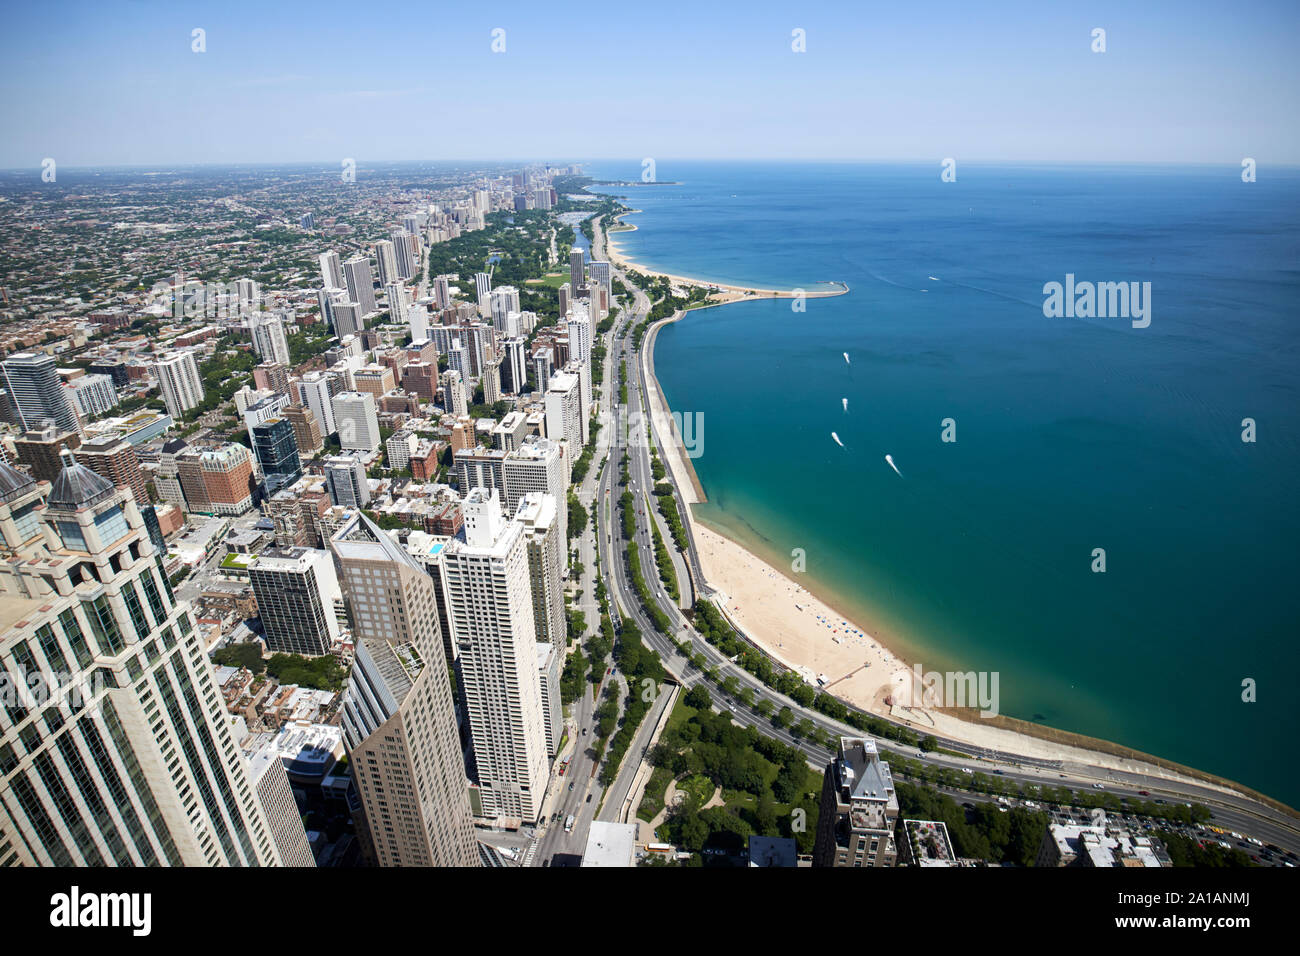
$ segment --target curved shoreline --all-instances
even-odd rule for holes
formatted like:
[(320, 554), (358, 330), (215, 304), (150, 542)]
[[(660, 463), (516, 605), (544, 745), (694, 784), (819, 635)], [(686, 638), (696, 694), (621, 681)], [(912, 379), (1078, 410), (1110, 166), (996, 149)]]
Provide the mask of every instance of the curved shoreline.
[[(669, 273), (647, 267), (628, 257), (612, 239), (610, 230), (602, 228), (605, 253), (609, 260), (626, 269), (631, 269), (646, 275), (666, 278), (673, 282), (697, 286), (716, 291), (709, 304), (718, 305), (755, 298), (760, 296), (774, 298), (813, 298), (830, 297), (847, 294), (850, 290), (846, 282), (831, 280), (823, 280), (816, 285), (832, 285), (838, 288), (821, 288), (805, 289), (797, 287), (790, 289), (774, 289), (727, 283)], [(631, 209), (612, 218), (622, 227), (616, 232), (628, 232), (637, 231), (638, 227), (634, 224), (621, 223), (623, 218), (643, 211)]]
[[(974, 745), (1029, 756), (1048, 748), (1063, 761), (1086, 761), (1088, 766), (1142, 773), (1204, 785), (1245, 796), (1294, 818), (1300, 818), (1300, 811), (1240, 782), (1104, 739), (1007, 716), (983, 718), (968, 709), (946, 708), (930, 710), (895, 705), (885, 713), (871, 701), (854, 700), (831, 690), (831, 694), (860, 709), (907, 725), (918, 733), (937, 732)], [(745, 554), (761, 568), (819, 601), (856, 627), (857, 612), (845, 613), (843, 596), (810, 578), (808, 587), (800, 584), (747, 546), (695, 514), (690, 505), (707, 502), (707, 494), (688, 456), (682, 455), (679, 435), (674, 442), (661, 441), (666, 465), (677, 482), (687, 506), (683, 517), (697, 536), (700, 529)], [(641, 351), (651, 417), (672, 427), (671, 410), (654, 370), (654, 349), (659, 328), (682, 320), (688, 313), (740, 301), (755, 301), (754, 295), (711, 301), (695, 309), (681, 310), (648, 327)], [(737, 627), (772, 659), (799, 672), (809, 672), (809, 667), (789, 661), (767, 642), (755, 636), (751, 627)], [(879, 637), (879, 628), (858, 631), (877, 643), (886, 656), (908, 663)], [(643, 269), (639, 270), (692, 285), (711, 286), (715, 283)], [(607, 256), (626, 264), (632, 261), (611, 249), (608, 230), (601, 229)], [(732, 617), (725, 607), (721, 608), (725, 616)]]

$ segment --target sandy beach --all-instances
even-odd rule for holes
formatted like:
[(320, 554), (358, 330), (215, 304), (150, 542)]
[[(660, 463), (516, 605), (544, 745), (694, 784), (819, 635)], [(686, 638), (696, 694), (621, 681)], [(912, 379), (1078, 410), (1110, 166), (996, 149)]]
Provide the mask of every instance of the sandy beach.
[(645, 275), (663, 277), (683, 286), (699, 286), (713, 290), (708, 301), (712, 304), (722, 304), (760, 297), (779, 298), (793, 298), (801, 293), (806, 298), (826, 297), (846, 294), (849, 290), (846, 284), (832, 288), (796, 289), (777, 289), (735, 285), (698, 278), (687, 277), (651, 269), (631, 259), (624, 253), (615, 237), (620, 234), (636, 231), (636, 225), (620, 222), (623, 216), (634, 214), (640, 210), (632, 210), (615, 218), (621, 227), (613, 232), (603, 229), (606, 254), (610, 260), (621, 268), (632, 269)]

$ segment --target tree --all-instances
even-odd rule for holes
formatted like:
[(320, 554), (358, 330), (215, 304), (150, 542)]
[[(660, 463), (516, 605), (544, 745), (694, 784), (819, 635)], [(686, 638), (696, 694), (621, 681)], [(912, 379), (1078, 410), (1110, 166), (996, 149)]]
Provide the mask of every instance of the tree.
[(757, 832), (763, 835), (778, 836), (778, 827), (776, 805), (771, 793), (765, 791), (760, 795), (757, 807), (755, 811), (755, 818), (754, 825)]
[(685, 698), (685, 703), (690, 707), (696, 710), (708, 710), (711, 706), (711, 696), (703, 684), (697, 684), (688, 691)]
[(691, 813), (683, 822), (680, 829), (680, 839), (681, 845), (691, 852), (700, 852), (709, 836), (709, 827), (698, 815)]
[(253, 640), (229, 645), (216, 651), (212, 656), (214, 663), (223, 666), (245, 667), (255, 675), (262, 673), (266, 669), (266, 664), (262, 657), (261, 644)]

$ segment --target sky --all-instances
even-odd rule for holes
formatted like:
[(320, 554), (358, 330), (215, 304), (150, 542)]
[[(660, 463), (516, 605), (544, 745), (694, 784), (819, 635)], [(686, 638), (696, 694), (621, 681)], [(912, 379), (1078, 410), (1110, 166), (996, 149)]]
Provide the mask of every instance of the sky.
[[(1299, 164), (1300, 160), (1300, 2), (1055, 2), (784, 2), (709, 0), (598, 4), (289, 0), (59, 2), (6, 3), (0, 53), (0, 168), (38, 168), (46, 156), (68, 166), (427, 160), (625, 160), (638, 166), (642, 158), (1134, 162)], [(1105, 29), (1105, 52), (1093, 52), (1096, 28)], [(205, 52), (194, 52), (193, 30), (202, 29)], [(793, 51), (795, 30), (803, 31), (805, 52)]]

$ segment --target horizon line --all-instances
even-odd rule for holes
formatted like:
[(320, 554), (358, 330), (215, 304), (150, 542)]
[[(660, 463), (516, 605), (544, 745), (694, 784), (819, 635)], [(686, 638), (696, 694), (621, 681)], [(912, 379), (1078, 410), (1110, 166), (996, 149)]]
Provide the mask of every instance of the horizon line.
[[(654, 157), (656, 163), (810, 164), (840, 164), (924, 166), (941, 164), (943, 159), (923, 158), (819, 157), (798, 158), (778, 157), (666, 157)], [(1006, 165), (1103, 166), (1195, 167), (1234, 168), (1241, 166), (1241, 160), (1088, 160), (987, 158), (960, 160), (961, 165), (988, 166)], [(68, 170), (163, 169), (177, 168), (298, 167), (320, 166), (332, 168), (341, 160), (302, 159), (266, 161), (238, 160), (215, 162), (180, 161), (149, 163), (103, 163), (87, 165), (59, 164), (60, 168)], [(591, 159), (566, 162), (518, 158), (465, 158), (377, 159), (357, 162), (357, 169), (380, 165), (434, 164), (498, 165), (541, 165), (553, 168), (576, 165), (587, 166), (596, 163), (626, 162), (634, 166), (643, 161), (624, 157), (599, 157)], [(0, 167), (0, 174), (21, 173), (42, 170), (41, 160), (32, 165)], [(1280, 169), (1300, 169), (1300, 162), (1259, 163), (1256, 157), (1241, 157), (1255, 159), (1257, 164)]]

